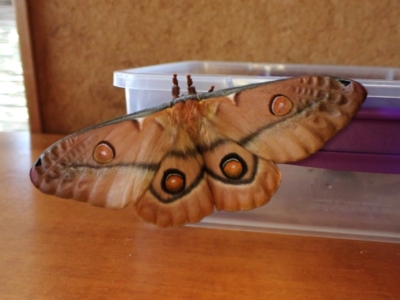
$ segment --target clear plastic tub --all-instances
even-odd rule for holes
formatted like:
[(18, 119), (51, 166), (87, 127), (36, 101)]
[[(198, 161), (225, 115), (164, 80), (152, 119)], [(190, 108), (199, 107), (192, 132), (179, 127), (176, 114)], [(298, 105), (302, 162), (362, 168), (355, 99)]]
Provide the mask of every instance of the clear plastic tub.
[(171, 101), (172, 74), (177, 73), (180, 81), (181, 93), (185, 93), (186, 75), (191, 73), (197, 92), (206, 92), (212, 85), (219, 89), (307, 74), (328, 75), (354, 79), (362, 83), (368, 89), (368, 97), (362, 108), (350, 125), (325, 145), (323, 149), (309, 158), (295, 164), (307, 167), (280, 165), (283, 174), (281, 187), (278, 192), (266, 206), (247, 212), (218, 212), (204, 219), (198, 226), (277, 232), (385, 241), (400, 242), (400, 117), (400, 69), (360, 67), (242, 63), (194, 61), (187, 61), (119, 71), (114, 72), (114, 86), (125, 88), (128, 114), (130, 113)]

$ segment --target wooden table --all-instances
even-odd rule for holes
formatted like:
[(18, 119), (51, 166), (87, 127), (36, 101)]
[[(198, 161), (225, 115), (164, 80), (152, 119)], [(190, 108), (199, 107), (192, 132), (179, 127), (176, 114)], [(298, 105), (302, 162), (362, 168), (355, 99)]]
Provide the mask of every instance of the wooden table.
[(82, 203), (60, 199), (40, 193), (30, 183), (29, 170), (32, 163), (44, 149), (61, 136), (23, 133), (0, 133), (0, 157), (1, 161), (0, 186), (1, 197), (0, 206), (0, 299), (400, 299), (400, 244), (392, 244), (233, 231), (187, 227), (168, 229), (160, 229), (138, 220), (131, 208), (115, 211), (92, 207)]

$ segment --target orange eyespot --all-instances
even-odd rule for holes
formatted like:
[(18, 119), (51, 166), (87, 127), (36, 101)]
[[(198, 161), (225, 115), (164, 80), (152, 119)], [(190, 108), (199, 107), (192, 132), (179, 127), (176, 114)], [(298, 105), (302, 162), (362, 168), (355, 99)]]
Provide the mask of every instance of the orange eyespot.
[(293, 106), (293, 104), (290, 100), (290, 99), (284, 96), (280, 95), (274, 98), (271, 105), (271, 110), (274, 115), (281, 116), (288, 114), (291, 110)]
[(174, 169), (169, 169), (164, 172), (164, 174), (161, 185), (164, 191), (170, 194), (176, 194), (182, 191), (185, 187), (185, 176), (181, 171)]
[(242, 178), (246, 173), (248, 169), (247, 170), (247, 165), (245, 161), (238, 155), (235, 153), (230, 153), (223, 158), (220, 163), (220, 168), (223, 174), (229, 179), (237, 180)]
[(95, 148), (93, 153), (93, 157), (95, 161), (102, 164), (107, 163), (112, 161), (115, 156), (114, 149), (109, 144), (105, 142), (100, 142)]
[(242, 174), (243, 170), (242, 164), (237, 160), (233, 159), (231, 159), (224, 164), (223, 168), (223, 172), (227, 177), (232, 178), (237, 178)]
[(167, 177), (165, 183), (167, 190), (173, 193), (180, 192), (178, 191), (182, 190), (184, 182), (182, 177), (178, 175), (175, 174), (171, 174), (171, 175)]

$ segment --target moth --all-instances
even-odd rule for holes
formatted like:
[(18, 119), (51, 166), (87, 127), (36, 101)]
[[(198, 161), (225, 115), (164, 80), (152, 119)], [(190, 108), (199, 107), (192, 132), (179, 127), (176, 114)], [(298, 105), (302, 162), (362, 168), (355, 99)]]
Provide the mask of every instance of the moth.
[(116, 209), (132, 204), (137, 214), (146, 221), (165, 227), (197, 222), (217, 209), (230, 211), (249, 210), (266, 204), (278, 189), (281, 179), (281, 174), (275, 163), (294, 162), (305, 158), (320, 149), (324, 143), (350, 122), (365, 100), (367, 93), (361, 84), (352, 80), (318, 76), (307, 76), (254, 84), (197, 94), (188, 74), (188, 95), (180, 97), (177, 76), (173, 75), (173, 102), (124, 116), (88, 128), (63, 138), (43, 152), (30, 171), (31, 182), (42, 192), (64, 198), (70, 198), (97, 206)]

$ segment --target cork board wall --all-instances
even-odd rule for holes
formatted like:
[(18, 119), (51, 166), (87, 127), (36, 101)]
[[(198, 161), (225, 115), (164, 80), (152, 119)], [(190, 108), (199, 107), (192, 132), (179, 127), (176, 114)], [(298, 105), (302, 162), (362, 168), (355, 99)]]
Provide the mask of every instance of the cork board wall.
[(112, 73), (116, 70), (163, 63), (188, 60), (204, 60), (347, 65), (400, 67), (400, 6), (398, 0), (353, 0), (349, 1), (335, 0), (267, 0), (198, 0), (194, 1), (184, 0), (167, 1), (163, 0), (67, 0), (27, 0), (41, 120), (44, 132), (59, 133), (69, 133), (125, 113), (124, 90), (112, 86)]

